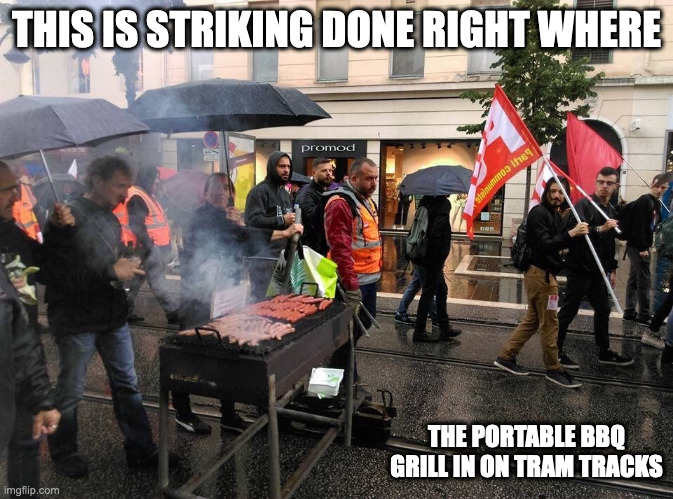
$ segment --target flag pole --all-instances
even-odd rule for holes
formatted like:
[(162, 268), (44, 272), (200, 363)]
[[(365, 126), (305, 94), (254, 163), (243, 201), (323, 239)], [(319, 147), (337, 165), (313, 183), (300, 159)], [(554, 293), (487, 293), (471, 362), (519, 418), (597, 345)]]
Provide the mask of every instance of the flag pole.
[[(607, 289), (619, 314), (623, 314), (623, 310), (621, 308), (614, 292), (603, 267), (600, 261), (593, 245), (590, 239), (589, 235), (584, 235), (585, 240), (589, 247), (596, 263), (600, 271)], [(582, 221), (571, 201), (569, 196), (559, 178), (555, 170), (551, 165), (548, 159), (543, 155), (545, 163), (549, 166), (556, 181), (559, 185), (565, 197), (569, 202), (570, 208), (578, 223)]]
[[(634, 173), (638, 176), (647, 187), (650, 187), (650, 185), (639, 173), (626, 159), (623, 159), (624, 163), (629, 166)], [(659, 198), (659, 201), (662, 207), (670, 214), (670, 211), (663, 202), (661, 198)]]
[[(606, 220), (610, 219), (600, 206), (568, 175), (567, 175), (562, 171), (553, 163), (550, 160), (549, 163), (556, 172), (559, 173), (565, 177), (575, 189), (577, 189), (592, 205)], [(622, 231), (618, 227), (614, 227), (614, 229), (617, 233), (621, 235)]]

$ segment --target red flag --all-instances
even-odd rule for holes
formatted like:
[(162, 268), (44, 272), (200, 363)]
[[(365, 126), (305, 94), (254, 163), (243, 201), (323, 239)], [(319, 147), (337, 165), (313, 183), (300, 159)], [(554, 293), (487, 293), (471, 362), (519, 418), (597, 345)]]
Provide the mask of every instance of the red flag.
[(467, 222), (467, 233), (470, 238), (474, 237), (473, 224), (474, 218), (479, 214), (498, 190), (514, 175), (527, 167), (543, 155), (538, 145), (500, 86), (496, 85), (493, 99), (484, 130), (482, 134), (482, 139), (476, 159), (470, 189), (464, 210), (463, 217)]
[[(588, 195), (595, 193), (595, 180), (599, 170), (607, 165), (616, 168), (621, 166), (623, 159), (619, 153), (613, 148), (597, 133), (586, 124), (578, 119), (571, 113), (567, 113), (567, 128), (566, 132), (569, 175)], [(583, 196), (574, 188), (572, 195), (573, 204)]]

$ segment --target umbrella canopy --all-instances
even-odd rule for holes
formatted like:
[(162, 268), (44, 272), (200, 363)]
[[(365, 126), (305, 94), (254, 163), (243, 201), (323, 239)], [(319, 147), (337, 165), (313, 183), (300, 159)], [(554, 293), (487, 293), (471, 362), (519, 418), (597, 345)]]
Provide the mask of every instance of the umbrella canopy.
[(173, 176), (177, 174), (178, 172), (176, 169), (164, 167), (156, 167), (159, 172), (159, 176), (160, 180), (166, 180)]
[(399, 189), (404, 195), (418, 195), (441, 196), (457, 193), (467, 193), (470, 187), (472, 171), (459, 165), (439, 165), (421, 169), (411, 174), (407, 175), (401, 183)]
[[(54, 188), (61, 201), (67, 201), (79, 196), (85, 192), (85, 187), (83, 183), (70, 174), (53, 174), (52, 179), (54, 184)], [(38, 203), (45, 208), (51, 208), (55, 201), (54, 195), (48, 177), (44, 177), (33, 184), (32, 189)]]
[(167, 207), (176, 209), (181, 212), (186, 213), (190, 213), (205, 202), (204, 191), (206, 181), (209, 175), (201, 171), (195, 170), (185, 170), (177, 173), (163, 182), (164, 194), (161, 198), (161, 203), (165, 202)]
[(16, 156), (46, 150), (77, 146), (148, 131), (148, 127), (126, 111), (103, 99), (91, 99), (64, 97), (21, 96), (0, 104), (0, 158)]
[(279, 87), (270, 84), (250, 81), (217, 78), (209, 80), (190, 82), (147, 91), (130, 106), (129, 111), (145, 123), (154, 131), (169, 133), (196, 131), (242, 131), (260, 128), (286, 126), (300, 126), (315, 120), (330, 117), (322, 108), (298, 90)]
[(290, 183), (301, 184), (307, 184), (312, 182), (312, 177), (296, 172), (292, 171), (291, 177), (289, 181)]

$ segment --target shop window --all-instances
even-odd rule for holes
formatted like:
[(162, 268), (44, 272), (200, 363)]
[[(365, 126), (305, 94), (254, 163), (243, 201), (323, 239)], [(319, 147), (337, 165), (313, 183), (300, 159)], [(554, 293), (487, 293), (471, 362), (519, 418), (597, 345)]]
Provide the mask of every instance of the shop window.
[(90, 93), (90, 62), (88, 57), (82, 58), (75, 56), (70, 59), (69, 89), (71, 94), (80, 93)]
[(348, 64), (349, 52), (348, 47), (333, 49), (325, 49), (318, 45), (318, 81), (344, 81), (348, 80)]
[(196, 81), (205, 80), (213, 78), (214, 56), (214, 52), (207, 50), (192, 50), (190, 53), (190, 75), (192, 81)]
[[(593, 48), (573, 48), (571, 51), (573, 60), (578, 60), (584, 58), (588, 58), (589, 64), (603, 64), (612, 62), (612, 50)], [(614, 8), (614, 0), (576, 0), (575, 9), (597, 10), (610, 10)]]
[(424, 77), (425, 51), (422, 45), (420, 19), (420, 15), (416, 14), (414, 18), (414, 30), (415, 48), (405, 48), (393, 49), (391, 52), (391, 65), (390, 74), (391, 78), (399, 78), (420, 77)]
[(252, 80), (260, 82), (278, 82), (278, 49), (273, 48), (271, 49), (256, 49), (252, 51)]

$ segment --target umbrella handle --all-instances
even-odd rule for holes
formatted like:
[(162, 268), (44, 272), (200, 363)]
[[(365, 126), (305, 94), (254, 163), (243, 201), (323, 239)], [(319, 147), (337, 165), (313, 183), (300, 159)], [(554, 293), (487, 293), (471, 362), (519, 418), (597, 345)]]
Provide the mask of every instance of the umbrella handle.
[(43, 150), (40, 150), (40, 153), (45, 169), (50, 186), (55, 198), (56, 203), (60, 203), (60, 201), (55, 188), (55, 185), (52, 178)]

